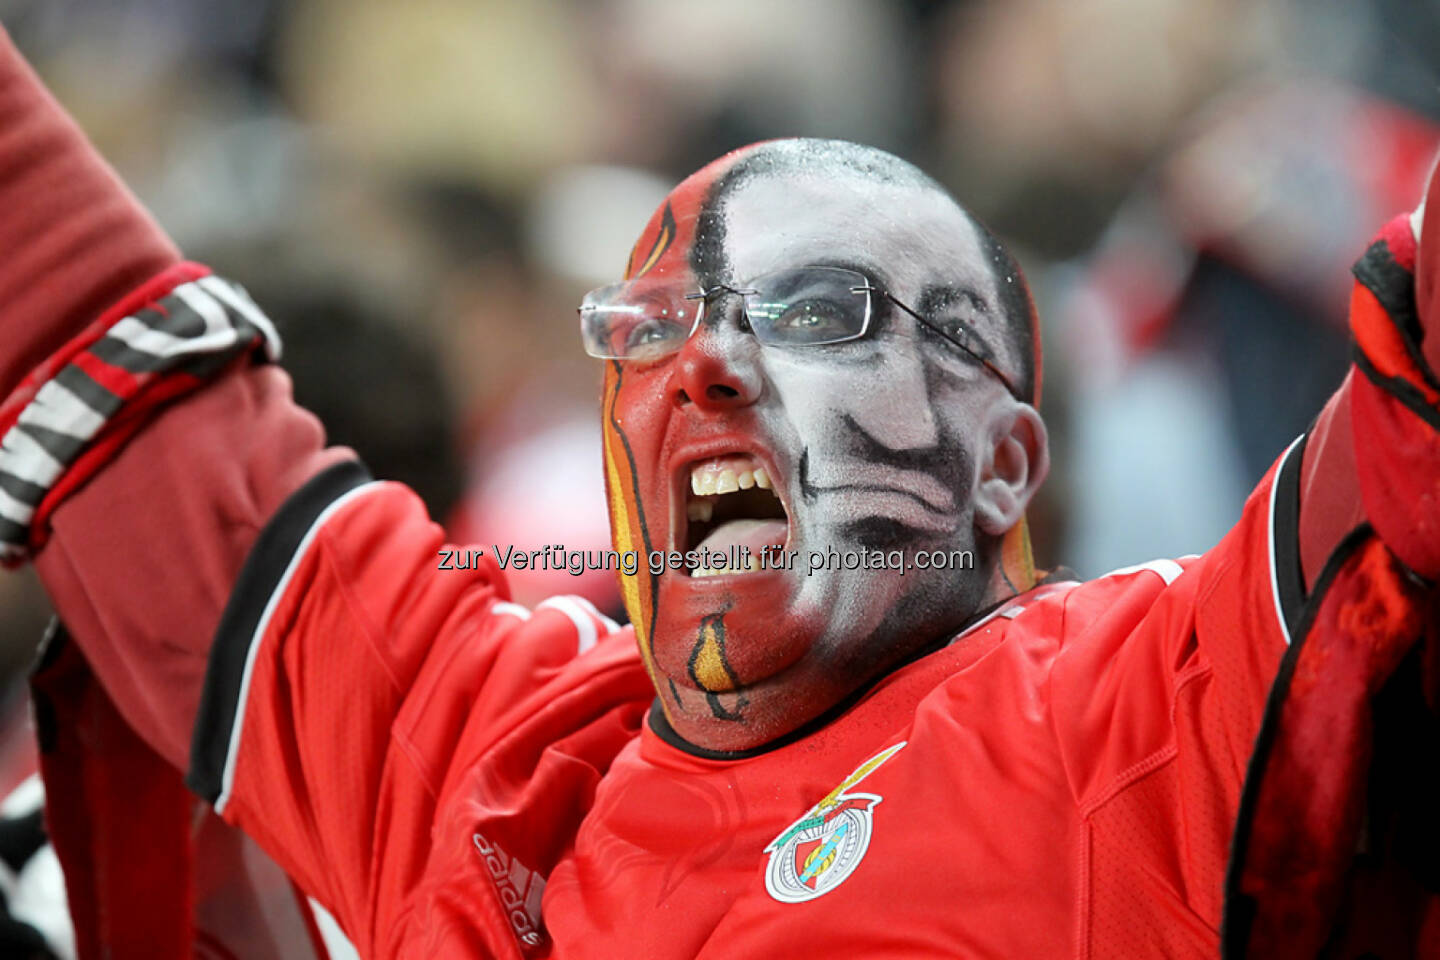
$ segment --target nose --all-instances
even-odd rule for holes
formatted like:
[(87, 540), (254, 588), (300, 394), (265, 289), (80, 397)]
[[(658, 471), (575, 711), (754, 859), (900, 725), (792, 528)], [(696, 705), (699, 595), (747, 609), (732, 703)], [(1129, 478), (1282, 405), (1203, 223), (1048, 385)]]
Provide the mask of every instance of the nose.
[(672, 383), (673, 396), (678, 406), (692, 405), (707, 413), (720, 413), (743, 408), (754, 403), (760, 397), (762, 380), (754, 359), (759, 347), (752, 336), (732, 324), (719, 327), (705, 325), (687, 340), (676, 358)]

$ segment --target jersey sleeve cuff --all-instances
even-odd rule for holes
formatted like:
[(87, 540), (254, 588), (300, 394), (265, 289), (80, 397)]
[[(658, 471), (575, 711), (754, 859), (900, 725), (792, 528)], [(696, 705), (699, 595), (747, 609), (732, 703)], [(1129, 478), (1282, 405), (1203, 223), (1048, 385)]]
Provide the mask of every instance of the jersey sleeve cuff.
[(45, 543), (49, 516), (68, 494), (106, 464), (159, 406), (197, 388), (239, 359), (258, 353), (263, 359), (278, 359), (281, 344), (273, 325), (239, 286), (224, 280), (197, 264), (182, 263), (165, 271), (133, 292), (27, 375), (0, 405), (0, 562), (12, 567), (29, 558)]

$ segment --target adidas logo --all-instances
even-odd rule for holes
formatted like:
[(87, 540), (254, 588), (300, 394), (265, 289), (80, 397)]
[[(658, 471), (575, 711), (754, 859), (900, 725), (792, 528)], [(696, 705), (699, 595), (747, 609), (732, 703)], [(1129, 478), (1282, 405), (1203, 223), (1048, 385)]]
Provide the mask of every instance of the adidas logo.
[(521, 947), (535, 948), (543, 945), (547, 939), (543, 929), (541, 914), (541, 901), (546, 882), (544, 877), (512, 858), (497, 844), (493, 844), (478, 832), (472, 835), (475, 846), (485, 862)]

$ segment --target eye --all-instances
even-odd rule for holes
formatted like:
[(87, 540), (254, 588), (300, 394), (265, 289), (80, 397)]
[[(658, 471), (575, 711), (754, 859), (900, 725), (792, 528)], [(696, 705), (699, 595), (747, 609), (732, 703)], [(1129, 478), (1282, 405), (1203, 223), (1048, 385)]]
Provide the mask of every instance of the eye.
[(772, 324), (775, 333), (798, 342), (813, 342), (844, 337), (852, 335), (850, 319), (845, 310), (828, 300), (812, 299), (788, 305)]
[(976, 333), (976, 324), (986, 313), (983, 301), (971, 294), (958, 293), (931, 307), (926, 318), (927, 322), (953, 341), (957, 342), (972, 353), (988, 361), (994, 361), (993, 352), (985, 341)]
[(624, 355), (638, 359), (661, 355), (672, 350), (677, 342), (683, 338), (683, 331), (677, 325), (655, 318), (644, 318), (631, 327), (625, 334), (624, 347)]
[(948, 336), (976, 356), (987, 361), (995, 361), (995, 355), (987, 343), (977, 335), (974, 329), (969, 323), (954, 317), (941, 317), (937, 325)]

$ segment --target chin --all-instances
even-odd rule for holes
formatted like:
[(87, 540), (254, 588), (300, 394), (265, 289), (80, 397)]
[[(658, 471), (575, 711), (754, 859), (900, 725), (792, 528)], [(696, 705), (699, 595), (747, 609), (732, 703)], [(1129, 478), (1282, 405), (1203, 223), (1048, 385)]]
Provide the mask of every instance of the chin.
[(804, 656), (786, 668), (749, 686), (718, 694), (678, 683), (659, 698), (672, 729), (687, 742), (705, 749), (724, 752), (745, 751), (763, 747), (802, 728), (831, 709), (853, 691), (855, 685), (843, 683), (817, 657)]
[(954, 633), (974, 606), (970, 590), (953, 583), (925, 583), (910, 577), (850, 573), (808, 576), (803, 568), (723, 578), (674, 578), (660, 586), (662, 600), (652, 639), (656, 686), (666, 717), (679, 736), (703, 748), (725, 751), (749, 750), (784, 736), (822, 716), (863, 687)]

